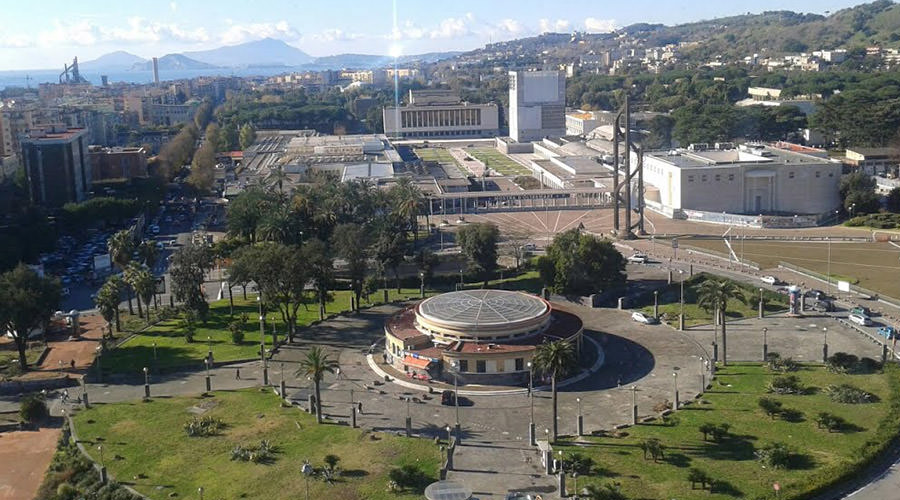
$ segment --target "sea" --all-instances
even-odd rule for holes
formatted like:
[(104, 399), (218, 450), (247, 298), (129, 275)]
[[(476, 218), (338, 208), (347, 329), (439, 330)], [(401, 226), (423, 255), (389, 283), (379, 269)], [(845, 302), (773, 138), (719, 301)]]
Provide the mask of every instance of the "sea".
[[(266, 77), (298, 70), (298, 68), (277, 66), (271, 67), (223, 68), (171, 70), (160, 70), (160, 81), (188, 79), (204, 76), (233, 76), (248, 77), (257, 76)], [(6, 71), (0, 70), (0, 90), (10, 87), (30, 87), (35, 88), (41, 83), (58, 83), (61, 70), (20, 70)], [(153, 71), (112, 71), (108, 72), (92, 71), (82, 71), (81, 75), (94, 85), (101, 85), (101, 74), (107, 75), (110, 84), (120, 82), (142, 84), (153, 83)]]

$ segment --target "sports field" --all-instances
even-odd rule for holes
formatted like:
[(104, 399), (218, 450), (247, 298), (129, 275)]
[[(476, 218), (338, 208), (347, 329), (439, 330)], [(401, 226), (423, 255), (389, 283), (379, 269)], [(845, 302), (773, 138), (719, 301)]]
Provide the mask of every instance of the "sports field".
[[(776, 268), (781, 260), (823, 274), (830, 272), (833, 277), (847, 280), (860, 286), (893, 297), (900, 297), (900, 248), (887, 243), (830, 243), (825, 242), (749, 241), (732, 240), (731, 245), (737, 255), (758, 263), (763, 269)], [(728, 252), (723, 240), (682, 240), (685, 246), (693, 246), (711, 250), (723, 254)]]
[(465, 151), (471, 156), (486, 164), (489, 168), (494, 170), (504, 176), (531, 175), (532, 173), (529, 169), (509, 158), (505, 155), (494, 149), (488, 148), (467, 148)]

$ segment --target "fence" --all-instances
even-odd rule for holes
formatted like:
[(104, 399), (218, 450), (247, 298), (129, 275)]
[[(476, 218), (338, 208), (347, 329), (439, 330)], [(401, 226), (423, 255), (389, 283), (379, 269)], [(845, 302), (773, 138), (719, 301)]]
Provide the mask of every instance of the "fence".
[(744, 215), (721, 212), (712, 212), (682, 209), (681, 212), (687, 220), (742, 227), (765, 228), (796, 228), (815, 227), (819, 225), (821, 219), (821, 215), (804, 215), (782, 216), (760, 215)]

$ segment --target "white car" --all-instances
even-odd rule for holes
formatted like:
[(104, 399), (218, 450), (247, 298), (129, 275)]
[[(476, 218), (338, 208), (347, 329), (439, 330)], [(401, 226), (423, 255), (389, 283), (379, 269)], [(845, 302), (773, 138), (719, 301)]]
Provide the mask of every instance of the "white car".
[(648, 259), (646, 255), (641, 253), (635, 253), (627, 258), (628, 263), (629, 262), (636, 263), (646, 263)]
[(779, 282), (777, 278), (773, 276), (769, 275), (765, 276), (763, 276), (759, 279), (765, 283), (771, 285), (775, 285)]
[(660, 321), (658, 319), (652, 316), (643, 313), (639, 311), (634, 311), (631, 316), (633, 321), (645, 324), (656, 324)]
[(848, 316), (848, 320), (859, 325), (864, 326), (870, 326), (872, 323), (869, 317), (862, 314), (853, 313)]

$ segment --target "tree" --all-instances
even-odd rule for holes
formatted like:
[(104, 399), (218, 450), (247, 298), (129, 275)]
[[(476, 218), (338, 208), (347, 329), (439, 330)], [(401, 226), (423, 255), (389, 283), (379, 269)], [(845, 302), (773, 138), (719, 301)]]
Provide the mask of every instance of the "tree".
[(495, 225), (486, 223), (476, 223), (463, 226), (457, 233), (457, 239), (460, 245), (462, 253), (466, 258), (470, 269), (483, 280), (485, 288), (497, 267), (499, 231)]
[(421, 274), (422, 283), (427, 285), (433, 276), (435, 268), (436, 268), (440, 261), (440, 257), (428, 248), (424, 248), (417, 252), (413, 260), (417, 268)]
[(186, 309), (194, 312), (204, 322), (208, 311), (208, 305), (203, 287), (206, 272), (212, 268), (212, 253), (208, 246), (190, 243), (176, 250), (172, 257), (170, 272), (172, 291), (176, 300), (181, 301)]
[(318, 239), (312, 239), (304, 245), (302, 251), (304, 260), (309, 273), (309, 277), (315, 291), (319, 309), (319, 314), (320, 320), (324, 319), (326, 304), (330, 296), (329, 292), (332, 286), (333, 278), (333, 260), (330, 252), (325, 243)]
[(706, 485), (711, 482), (711, 478), (706, 472), (696, 468), (690, 468), (688, 475), (688, 480), (691, 484), (691, 489), (694, 490), (696, 482), (701, 484), (701, 489), (706, 489)]
[(552, 441), (556, 441), (558, 434), (558, 423), (557, 416), (558, 410), (557, 379), (564, 376), (577, 366), (577, 355), (575, 347), (572, 343), (564, 340), (542, 343), (535, 349), (533, 361), (535, 370), (551, 378), (553, 423), (552, 428)]
[(156, 278), (147, 268), (142, 268), (137, 271), (133, 277), (133, 287), (137, 295), (139, 302), (143, 301), (145, 307), (147, 323), (150, 323), (150, 306), (156, 291)]
[(596, 484), (589, 484), (584, 489), (585, 493), (579, 497), (585, 500), (627, 500), (627, 497), (612, 484), (606, 484), (601, 486)]
[(306, 354), (300, 363), (300, 367), (295, 374), (297, 377), (307, 377), (313, 381), (315, 396), (315, 408), (317, 423), (322, 423), (322, 408), (320, 390), (320, 384), (323, 379), (326, 372), (334, 373), (339, 366), (337, 361), (332, 359), (322, 346), (313, 346)]
[(255, 130), (252, 125), (248, 123), (241, 126), (240, 131), (240, 136), (239, 141), (241, 150), (244, 150), (250, 147), (254, 143), (256, 138), (256, 134)]
[(538, 261), (538, 267), (543, 283), (553, 292), (569, 296), (589, 295), (624, 283), (626, 278), (625, 271), (625, 259), (615, 248), (609, 240), (602, 240), (592, 235), (582, 232), (578, 229), (573, 229), (557, 235), (545, 254)]
[(414, 246), (418, 241), (418, 215), (422, 207), (424, 199), (421, 191), (410, 177), (401, 177), (391, 190), (390, 195), (393, 200), (393, 208), (395, 213), (403, 220), (408, 221), (410, 230), (413, 232), (414, 240)]
[(727, 355), (726, 314), (728, 301), (734, 298), (742, 301), (746, 300), (739, 288), (733, 281), (725, 279), (721, 280), (708, 279), (701, 284), (697, 292), (698, 298), (698, 304), (702, 307), (714, 310), (721, 321), (722, 337), (722, 357), (723, 365), (727, 365)]
[[(123, 275), (125, 283), (127, 284), (130, 292), (137, 293), (137, 283), (139, 274), (143, 269), (142, 265), (136, 262), (132, 261), (128, 265), (124, 271)], [(143, 311), (140, 298), (137, 300), (138, 312), (138, 316), (143, 319)]]
[(399, 266), (403, 263), (407, 242), (405, 235), (398, 231), (394, 231), (391, 227), (386, 224), (378, 229), (378, 236), (374, 244), (374, 250), (375, 258), (378, 264), (378, 271), (385, 282), (385, 288), (387, 288), (386, 271), (389, 267), (393, 272), (396, 280), (397, 289), (399, 294), (401, 284), (399, 277)]
[(121, 277), (114, 275), (108, 278), (98, 291), (95, 300), (95, 304), (103, 317), (109, 326), (109, 338), (113, 337), (113, 320), (115, 320), (115, 325), (116, 331), (121, 331), (121, 327), (119, 319), (119, 305), (121, 301), (121, 293), (124, 286)]
[(207, 139), (200, 147), (194, 155), (191, 165), (191, 172), (185, 181), (200, 193), (210, 192), (215, 182), (216, 148), (215, 144), (211, 141)]
[(705, 441), (707, 440), (707, 436), (713, 432), (715, 428), (715, 424), (709, 423), (703, 423), (698, 427), (698, 431), (703, 434), (703, 440)]
[(29, 336), (33, 330), (48, 323), (59, 303), (61, 295), (61, 286), (56, 279), (42, 277), (24, 264), (20, 264), (12, 270), (0, 275), (0, 330), (11, 334), (18, 351), (20, 367), (22, 371), (27, 370), (26, 349)]
[(246, 190), (228, 204), (227, 213), (227, 228), (230, 235), (243, 238), (252, 243), (256, 241), (259, 228), (266, 214), (270, 212), (275, 201), (272, 195), (259, 188), (253, 187)]
[(893, 213), (900, 213), (900, 187), (895, 187), (890, 191), (886, 197), (886, 206), (887, 210)]
[(356, 223), (340, 224), (335, 228), (332, 237), (332, 245), (337, 256), (346, 262), (348, 275), (350, 279), (350, 284), (355, 296), (356, 303), (358, 308), (362, 293), (363, 285), (368, 269), (368, 257), (369, 237), (367, 229)]
[[(111, 260), (123, 273), (131, 261), (134, 250), (134, 239), (132, 231), (128, 230), (122, 230), (113, 234), (109, 239), (107, 243), (107, 249)], [(132, 303), (132, 291), (127, 288), (128, 298), (129, 314), (134, 314)]]
[(144, 240), (137, 247), (138, 254), (142, 263), (152, 270), (158, 260), (159, 252), (155, 242), (151, 240)]
[(782, 412), (782, 402), (767, 397), (763, 397), (758, 400), (758, 406), (769, 416), (774, 420), (776, 416)]
[(854, 216), (858, 215), (878, 212), (881, 206), (879, 196), (875, 193), (876, 184), (875, 180), (867, 174), (861, 171), (857, 171), (845, 176), (841, 179), (839, 191), (843, 202), (843, 209)]

